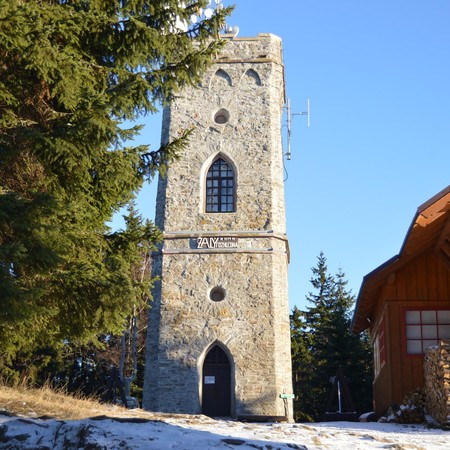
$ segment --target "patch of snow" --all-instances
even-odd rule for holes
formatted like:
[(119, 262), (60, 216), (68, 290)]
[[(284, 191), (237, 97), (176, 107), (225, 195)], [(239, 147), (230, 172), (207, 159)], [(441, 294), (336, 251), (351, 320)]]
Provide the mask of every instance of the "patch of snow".
[(51, 448), (55, 450), (69, 448), (124, 449), (167, 449), (190, 450), (226, 449), (252, 450), (256, 449), (279, 450), (297, 449), (318, 450), (333, 449), (348, 450), (385, 449), (410, 450), (432, 450), (449, 449), (450, 437), (449, 432), (437, 429), (430, 429), (421, 425), (407, 425), (365, 422), (336, 422), (305, 424), (271, 423), (244, 423), (231, 420), (214, 420), (204, 416), (160, 417), (162, 420), (124, 419), (107, 418), (102, 420), (88, 419), (84, 420), (66, 421), (53, 419), (47, 420), (0, 416), (0, 449), (38, 449)]

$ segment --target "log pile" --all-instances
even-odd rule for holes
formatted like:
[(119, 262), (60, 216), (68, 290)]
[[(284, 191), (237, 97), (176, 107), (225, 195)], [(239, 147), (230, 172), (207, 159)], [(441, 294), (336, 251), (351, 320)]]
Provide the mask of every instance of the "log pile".
[(442, 340), (438, 346), (429, 348), (426, 352), (424, 360), (424, 384), (426, 395), (426, 407), (428, 414), (432, 416), (436, 421), (442, 424), (450, 424), (450, 340)]
[(401, 405), (391, 405), (388, 410), (386, 415), (379, 420), (379, 422), (399, 423), (406, 424), (419, 424), (425, 422), (425, 402), (426, 404), (425, 395), (423, 389), (418, 388), (405, 396)]

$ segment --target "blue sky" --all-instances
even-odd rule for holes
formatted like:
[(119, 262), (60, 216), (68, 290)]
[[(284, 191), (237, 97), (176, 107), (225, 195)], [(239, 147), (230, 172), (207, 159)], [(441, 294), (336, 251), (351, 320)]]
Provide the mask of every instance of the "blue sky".
[[(335, 273), (340, 267), (345, 272), (349, 288), (357, 295), (363, 276), (391, 257), (398, 253), (417, 207), (450, 183), (450, 0), (293, 0), (278, 2), (271, 0), (224, 0), (224, 5), (235, 4), (236, 8), (228, 23), (239, 26), (239, 38), (270, 32), (283, 39), (286, 88), (294, 112), (305, 111), (308, 96), (311, 102), (311, 128), (307, 128), (305, 117), (293, 118), (292, 139), (292, 160), (286, 163), (288, 178), (285, 184), (288, 233), (291, 251), (290, 278), (290, 305), (306, 306), (305, 296), (310, 290), (311, 267), (315, 266), (320, 252), (324, 251), (330, 272)], [(139, 141), (158, 147), (161, 121), (159, 116), (146, 118), (147, 125)], [(139, 196), (138, 205), (144, 217), (154, 218), (155, 182), (154, 186), (146, 187)]]

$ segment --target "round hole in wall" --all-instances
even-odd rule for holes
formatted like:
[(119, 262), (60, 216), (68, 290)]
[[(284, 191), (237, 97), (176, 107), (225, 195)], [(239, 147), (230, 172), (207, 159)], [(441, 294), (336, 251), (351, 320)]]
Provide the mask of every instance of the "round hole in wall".
[(226, 124), (229, 120), (229, 113), (228, 111), (224, 109), (219, 109), (214, 116), (214, 122), (218, 124)]
[(218, 287), (214, 287), (210, 292), (210, 296), (209, 294), (211, 300), (217, 302), (221, 301), (225, 299), (226, 294), (225, 290), (221, 287), (217, 286)]

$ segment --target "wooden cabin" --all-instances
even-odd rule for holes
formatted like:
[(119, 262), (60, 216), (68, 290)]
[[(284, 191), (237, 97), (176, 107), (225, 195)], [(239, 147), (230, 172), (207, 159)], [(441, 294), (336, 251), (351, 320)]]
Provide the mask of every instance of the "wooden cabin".
[(450, 339), (450, 185), (418, 208), (398, 255), (390, 259), (364, 277), (358, 296), (352, 323), (352, 333), (360, 333), (368, 328), (374, 348), (374, 377), (373, 388), (375, 413), (380, 416), (385, 413), (390, 404), (401, 404), (405, 395), (424, 384), (423, 367), (424, 351), (429, 347), (437, 344), (440, 339)]

